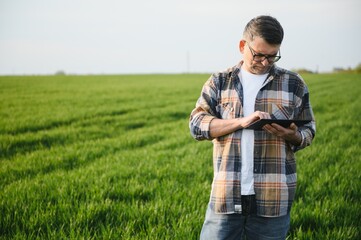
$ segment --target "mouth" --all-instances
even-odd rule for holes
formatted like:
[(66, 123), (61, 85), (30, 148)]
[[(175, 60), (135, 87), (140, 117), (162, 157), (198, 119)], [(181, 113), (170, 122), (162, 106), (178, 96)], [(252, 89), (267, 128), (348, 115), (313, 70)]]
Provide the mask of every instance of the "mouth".
[(264, 73), (268, 72), (271, 67), (272, 66), (265, 66), (261, 65), (263, 66), (253, 66), (253, 70), (258, 73)]

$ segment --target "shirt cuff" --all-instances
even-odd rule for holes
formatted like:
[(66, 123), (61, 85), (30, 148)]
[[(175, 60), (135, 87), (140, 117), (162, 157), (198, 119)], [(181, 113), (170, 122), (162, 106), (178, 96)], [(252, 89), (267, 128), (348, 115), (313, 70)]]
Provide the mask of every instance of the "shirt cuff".
[(210, 125), (211, 121), (215, 118), (214, 116), (206, 115), (205, 115), (202, 120), (201, 123), (201, 129), (202, 135), (207, 139), (211, 139), (209, 140), (213, 139), (210, 135)]

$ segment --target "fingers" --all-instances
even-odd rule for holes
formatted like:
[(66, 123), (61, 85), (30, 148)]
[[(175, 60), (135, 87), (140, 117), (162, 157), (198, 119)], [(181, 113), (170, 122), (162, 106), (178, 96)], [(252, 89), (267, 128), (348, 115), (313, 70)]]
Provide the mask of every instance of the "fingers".
[(288, 139), (292, 138), (295, 134), (297, 132), (298, 128), (296, 124), (292, 123), (289, 128), (285, 128), (277, 124), (273, 123), (272, 124), (268, 124), (263, 127), (264, 130), (278, 137), (281, 137), (287, 140)]
[(281, 132), (282, 133), (279, 128), (279, 125), (275, 124), (266, 124), (263, 128), (263, 129), (272, 134), (278, 136), (280, 136)]
[(258, 118), (263, 119), (270, 119), (271, 118), (269, 113), (265, 112), (257, 111), (255, 113)]
[(246, 117), (242, 118), (241, 128), (242, 126), (243, 128), (260, 119), (269, 119), (271, 118), (269, 113), (265, 112), (258, 111), (254, 112), (250, 115)]

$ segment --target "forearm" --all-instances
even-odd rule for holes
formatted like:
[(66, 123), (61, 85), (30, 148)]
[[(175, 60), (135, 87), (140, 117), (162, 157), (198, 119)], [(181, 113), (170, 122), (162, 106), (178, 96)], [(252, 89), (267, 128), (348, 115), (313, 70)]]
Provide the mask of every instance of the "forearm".
[(224, 120), (226, 119), (218, 119), (216, 118), (212, 120), (210, 124), (210, 134), (212, 138), (215, 138), (229, 134), (238, 130), (242, 128), (242, 122), (240, 118), (230, 119)]
[(270, 118), (269, 114), (265, 112), (257, 111), (246, 117), (241, 118), (229, 119), (213, 119), (210, 124), (210, 134), (212, 138), (220, 137), (246, 127), (252, 123), (253, 122), (259, 119), (264, 119)]

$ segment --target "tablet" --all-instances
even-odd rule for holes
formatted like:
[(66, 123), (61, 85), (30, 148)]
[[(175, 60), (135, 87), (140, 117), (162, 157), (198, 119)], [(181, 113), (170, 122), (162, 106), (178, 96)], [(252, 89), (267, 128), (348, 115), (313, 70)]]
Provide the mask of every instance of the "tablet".
[(245, 128), (246, 129), (261, 130), (264, 125), (269, 124), (275, 123), (286, 128), (287, 128), (292, 124), (290, 123), (295, 123), (298, 127), (302, 126), (312, 121), (310, 120), (289, 120), (271, 119), (261, 119), (254, 122)]

